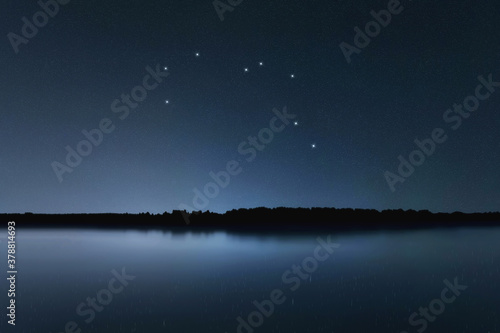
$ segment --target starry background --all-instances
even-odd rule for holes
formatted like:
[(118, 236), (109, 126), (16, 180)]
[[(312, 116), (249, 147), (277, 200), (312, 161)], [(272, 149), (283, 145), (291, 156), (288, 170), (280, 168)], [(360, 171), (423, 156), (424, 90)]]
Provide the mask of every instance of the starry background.
[[(478, 76), (492, 74), (494, 80), (500, 81), (500, 4), (496, 1), (401, 1), (404, 10), (348, 64), (338, 45), (343, 41), (353, 45), (354, 26), (362, 27), (372, 19), (369, 11), (387, 9), (387, 1), (244, 1), (220, 20), (210, 0), (162, 1), (76, 1), (68, 2), (16, 55), (6, 35), (10, 32), (21, 34), (22, 16), (30, 18), (41, 8), (33, 1), (6, 0), (0, 18), (4, 38), (0, 45), (2, 74), (0, 84), (0, 212), (70, 213), (171, 211), (183, 204), (193, 207), (194, 188), (202, 189), (211, 179), (208, 172), (223, 170), (230, 159), (240, 161), (243, 170), (202, 209), (220, 212), (232, 209), (263, 206), (312, 207), (322, 206), (383, 209), (428, 209), (432, 211), (497, 211), (500, 206), (499, 148), (500, 130), (500, 88), (454, 132), (442, 119), (444, 111), (474, 92)], [(406, 157), (416, 148), (412, 140), (428, 138), (435, 127), (445, 128), (448, 139), (402, 184), (397, 184), (393, 194), (384, 177), (384, 171), (397, 172), (399, 154)], [(64, 163), (67, 145), (73, 147), (84, 138), (81, 131), (96, 128), (102, 118), (110, 118), (116, 127), (71, 173), (65, 173), (60, 183), (50, 164), (54, 161)], [(168, 67), (169, 76), (123, 121), (110, 108), (112, 102), (142, 82), (147, 66), (154, 66)], [(238, 151), (239, 144), (269, 125), (274, 110), (286, 107), (298, 124), (290, 124), (248, 163)]]

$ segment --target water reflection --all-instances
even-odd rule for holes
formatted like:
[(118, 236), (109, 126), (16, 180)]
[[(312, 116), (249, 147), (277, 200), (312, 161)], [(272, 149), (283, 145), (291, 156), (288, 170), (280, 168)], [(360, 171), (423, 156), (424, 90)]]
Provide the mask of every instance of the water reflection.
[[(499, 306), (492, 296), (498, 294), (497, 278), (500, 274), (500, 258), (499, 229), (463, 229), (361, 234), (331, 235), (332, 241), (341, 245), (327, 260), (318, 262), (315, 270), (304, 279), (297, 272), (292, 276), (300, 278), (300, 288), (291, 289), (296, 284), (283, 279), (283, 274), (313, 255), (318, 243), (315, 238), (329, 235), (262, 236), (224, 233), (184, 233), (153, 231), (100, 231), (72, 230), (20, 230), (17, 235), (18, 283), (18, 312), (16, 329), (22, 332), (63, 332), (67, 321), (74, 321), (83, 332), (238, 332), (239, 316), (248, 323), (248, 316), (257, 309), (255, 302), (267, 305), (273, 290), (280, 289), (285, 302), (275, 305), (272, 314), (256, 327), (242, 325), (239, 332), (396, 332), (415, 332), (423, 326), (412, 326), (407, 322), (410, 315), (440, 295), (444, 278), (452, 282), (455, 277), (469, 288), (425, 329), (429, 332), (496, 332), (500, 328), (495, 313)], [(114, 270), (120, 272), (123, 268), (136, 278), (101, 311), (95, 311), (95, 319), (88, 323), (76, 311), (77, 306), (108, 286)], [(1, 236), (0, 246), (6, 246), (6, 236)]]

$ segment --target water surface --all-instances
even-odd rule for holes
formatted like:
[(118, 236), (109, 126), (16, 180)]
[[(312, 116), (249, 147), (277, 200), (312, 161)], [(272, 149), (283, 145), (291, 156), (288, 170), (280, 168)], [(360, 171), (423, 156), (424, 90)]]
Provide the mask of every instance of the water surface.
[[(379, 332), (484, 332), (500, 332), (498, 318), (500, 263), (500, 229), (465, 229), (460, 229), (330, 235), (331, 241), (340, 245), (328, 256), (325, 249), (318, 252), (326, 260), (313, 262), (309, 257), (314, 257), (318, 236), (327, 242), (328, 234), (259, 236), (229, 234), (224, 232), (206, 233), (187, 233), (123, 231), (61, 230), (19, 230), (17, 236), (17, 332), (65, 332), (65, 325), (72, 320), (77, 327), (70, 326), (68, 332), (141, 332)], [(452, 284), (456, 280), (467, 288), (443, 309), (439, 309), (439, 301), (447, 279)], [(280, 304), (274, 304), (272, 313), (267, 316), (258, 313), (254, 301), (264, 305), (276, 288), (281, 291)], [(419, 324), (409, 325), (409, 318), (413, 313), (429, 306), (432, 300), (440, 313), (431, 321), (420, 315), (414, 318)], [(116, 292), (109, 292), (109, 283), (115, 276), (112, 270), (135, 277), (121, 284), (114, 280), (112, 287)], [(87, 300), (99, 295), (106, 305), (97, 305), (99, 311), (92, 309)], [(300, 265), (305, 261), (312, 273), (301, 270), (300, 275), (293, 272), (293, 265)], [(0, 246), (6, 248), (6, 237), (2, 236)], [(3, 313), (2, 333), (7, 324)], [(254, 327), (247, 323), (253, 319)], [(448, 300), (454, 294), (447, 293)], [(81, 303), (80, 313), (76, 310)]]

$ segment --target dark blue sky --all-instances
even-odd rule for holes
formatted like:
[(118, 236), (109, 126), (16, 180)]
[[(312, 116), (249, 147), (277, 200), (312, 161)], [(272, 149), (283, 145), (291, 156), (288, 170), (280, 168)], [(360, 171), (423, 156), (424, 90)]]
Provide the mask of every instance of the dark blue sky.
[[(0, 15), (5, 38), (0, 45), (2, 76), (0, 80), (0, 212), (146, 212), (159, 213), (184, 207), (221, 212), (236, 208), (266, 206), (310, 207), (323, 206), (384, 209), (428, 209), (432, 211), (498, 211), (500, 206), (499, 148), (500, 132), (500, 88), (495, 82), (485, 86), (477, 77), (500, 83), (500, 4), (496, 1), (402, 1), (392, 19), (364, 48), (359, 48), (348, 63), (339, 45), (344, 42), (354, 46), (355, 26), (365, 31), (365, 25), (374, 19), (370, 12), (395, 7), (394, 1), (243, 1), (225, 14), (222, 22), (211, 1), (68, 1), (43, 26), (43, 14), (36, 17), (42, 23), (36, 35), (21, 42), (24, 16), (31, 22), (41, 8), (35, 1), (8, 1)], [(66, 160), (67, 146), (77, 151), (79, 143), (86, 139), (81, 130), (91, 131), (98, 145), (80, 143), (80, 150), (88, 153), (70, 169)], [(269, 130), (272, 119), (285, 108), (293, 119), (272, 121), (280, 131)], [(447, 141), (431, 144), (426, 141), (438, 127)], [(427, 144), (427, 152), (415, 153), (415, 138)], [(465, 103), (476, 112), (460, 111), (453, 106)], [(110, 133), (96, 134), (101, 121)], [(260, 133), (266, 144), (249, 142)], [(162, 70), (156, 81), (149, 71)], [(228, 161), (234, 174), (219, 172), (227, 168)], [(131, 94), (142, 101), (124, 101)], [(408, 164), (398, 170), (401, 156)], [(219, 173), (219, 184), (209, 175)]]

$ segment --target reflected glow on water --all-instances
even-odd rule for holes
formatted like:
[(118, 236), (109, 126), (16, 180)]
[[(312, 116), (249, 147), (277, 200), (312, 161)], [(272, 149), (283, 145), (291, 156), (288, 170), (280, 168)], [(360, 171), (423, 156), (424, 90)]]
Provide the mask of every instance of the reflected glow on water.
[[(342, 245), (306, 279), (301, 280), (300, 288), (294, 291), (282, 278), (283, 273), (313, 254), (318, 244), (316, 238), (320, 236), (326, 239), (327, 235), (267, 236), (234, 235), (223, 232), (207, 233), (178, 233), (154, 231), (20, 230), (17, 234), (18, 293), (16, 297), (18, 312), (16, 329), (21, 332), (62, 332), (67, 321), (75, 321), (84, 332), (164, 332), (168, 331), (191, 332), (236, 332), (238, 315), (244, 317), (256, 309), (252, 302), (268, 299), (271, 291), (277, 288), (283, 290), (286, 300), (254, 332), (402, 332), (417, 332), (408, 323), (408, 317), (421, 306), (427, 306), (431, 300), (439, 296), (445, 278), (451, 281), (456, 277), (469, 287), (437, 320), (429, 325), (428, 332), (496, 332), (500, 327), (492, 309), (498, 306), (491, 295), (499, 295), (497, 279), (500, 274), (500, 229), (467, 229), (332, 235), (332, 241)], [(82, 302), (107, 286), (113, 275), (111, 270), (121, 271), (122, 267), (136, 278), (87, 324), (74, 310)], [(6, 246), (6, 235), (0, 236), (0, 246)]]

